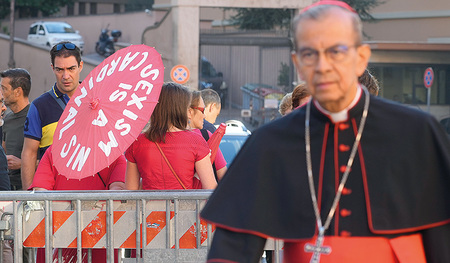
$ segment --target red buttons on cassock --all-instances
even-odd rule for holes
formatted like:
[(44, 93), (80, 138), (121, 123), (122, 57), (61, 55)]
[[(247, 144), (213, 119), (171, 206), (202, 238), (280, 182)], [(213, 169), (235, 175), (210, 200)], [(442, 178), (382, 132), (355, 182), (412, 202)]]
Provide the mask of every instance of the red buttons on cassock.
[(351, 236), (351, 232), (345, 231), (341, 231), (340, 234), (341, 236), (346, 237), (350, 237)]
[(343, 209), (340, 210), (340, 214), (342, 217), (346, 217), (350, 215), (351, 215), (351, 210)]
[(350, 146), (344, 144), (340, 144), (339, 147), (339, 151), (344, 152), (348, 151), (350, 150)]
[(342, 191), (343, 196), (344, 195), (348, 195), (352, 193), (352, 190), (344, 187)]
[(339, 130), (344, 130), (349, 128), (349, 124), (345, 123), (339, 123), (339, 127), (338, 125)]
[[(346, 170), (347, 166), (346, 165), (342, 165), (342, 167), (341, 165), (339, 169), (341, 173), (344, 173)], [(351, 167), (350, 170), (351, 172)]]

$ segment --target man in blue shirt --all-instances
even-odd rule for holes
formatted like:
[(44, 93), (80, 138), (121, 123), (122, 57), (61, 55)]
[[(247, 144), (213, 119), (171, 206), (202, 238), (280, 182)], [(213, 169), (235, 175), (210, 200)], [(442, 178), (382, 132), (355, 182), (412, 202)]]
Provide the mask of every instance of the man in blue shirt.
[(65, 106), (79, 85), (80, 76), (83, 66), (80, 50), (77, 46), (69, 42), (60, 42), (53, 47), (50, 52), (51, 58), (51, 66), (56, 78), (56, 82), (50, 91), (43, 94), (32, 102), (26, 120), (24, 130), (24, 144), (21, 157), (22, 161), (22, 165), (21, 176), (23, 189), (27, 189), (31, 184), (35, 173), (37, 160), (41, 158), (47, 148), (53, 143), (53, 136), (58, 121), (64, 110)]
[(205, 117), (204, 121), (203, 128), (213, 133), (216, 129), (214, 125), (216, 119), (220, 113), (221, 109), (221, 100), (219, 94), (215, 91), (211, 89), (205, 89), (201, 91), (201, 96), (204, 102), (205, 106), (205, 112), (204, 110)]

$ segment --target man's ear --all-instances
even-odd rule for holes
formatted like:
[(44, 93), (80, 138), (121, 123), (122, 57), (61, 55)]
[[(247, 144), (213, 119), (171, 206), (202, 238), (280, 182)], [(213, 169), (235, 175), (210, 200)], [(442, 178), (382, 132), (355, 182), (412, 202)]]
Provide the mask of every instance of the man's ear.
[(206, 108), (207, 112), (210, 112), (208, 113), (212, 112), (213, 107), (215, 104), (216, 103), (211, 103), (207, 105)]
[(14, 89), (14, 95), (18, 97), (19, 97), (23, 94), (23, 90), (22, 87), (17, 87), (19, 88)]
[(211, 103), (211, 111), (215, 110), (220, 109), (220, 106), (216, 103)]
[(357, 48), (357, 52), (358, 58), (356, 67), (356, 72), (358, 76), (361, 76), (364, 72), (367, 67), (371, 55), (371, 51), (370, 46), (366, 44), (363, 44)]

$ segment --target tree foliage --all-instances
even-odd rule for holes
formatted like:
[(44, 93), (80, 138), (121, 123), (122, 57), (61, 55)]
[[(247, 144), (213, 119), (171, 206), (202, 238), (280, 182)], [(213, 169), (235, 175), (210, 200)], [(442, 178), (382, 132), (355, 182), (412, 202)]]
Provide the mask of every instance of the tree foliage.
[(255, 30), (255, 29), (264, 30), (274, 29), (276, 27), (285, 28), (289, 28), (290, 18), (290, 10), (276, 9), (252, 8), (236, 8), (237, 14), (231, 17), (236, 23), (240, 29), (244, 29)]
[(371, 14), (370, 13), (371, 9), (384, 3), (384, 1), (376, 0), (342, 0), (351, 6), (358, 13), (360, 17), (363, 21), (371, 21), (375, 20)]
[[(49, 16), (58, 12), (59, 12), (60, 8), (61, 7), (65, 6), (74, 2), (73, 0), (15, 0), (15, 8), (19, 13), (24, 14), (35, 14), (38, 10), (42, 12), (43, 16)], [(0, 0), (0, 19), (5, 18), (10, 12), (10, 0)]]
[[(254, 29), (265, 30), (278, 28), (289, 28), (292, 11), (291, 9), (275, 9), (253, 8), (235, 8), (237, 14), (231, 17), (235, 22), (236, 25), (241, 29), (256, 30)], [(375, 19), (370, 15), (370, 10), (384, 2), (380, 0), (343, 0), (355, 9), (363, 21), (372, 21)]]

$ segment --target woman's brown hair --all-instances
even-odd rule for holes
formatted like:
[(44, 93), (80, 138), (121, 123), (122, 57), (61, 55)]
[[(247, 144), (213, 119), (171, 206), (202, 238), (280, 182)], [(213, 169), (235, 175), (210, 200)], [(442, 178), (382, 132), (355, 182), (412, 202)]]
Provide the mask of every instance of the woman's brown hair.
[(190, 107), (198, 107), (200, 103), (201, 93), (200, 91), (192, 91), (192, 96), (191, 100)]
[(185, 86), (171, 82), (163, 84), (159, 98), (159, 101), (154, 110), (151, 116), (149, 129), (144, 133), (148, 139), (154, 142), (165, 142), (165, 136), (170, 127), (173, 126), (181, 130), (185, 130), (188, 122), (187, 112), (191, 102), (191, 91)]
[(292, 93), (292, 109), (296, 109), (299, 105), (300, 107), (301, 100), (311, 95), (308, 89), (307, 88), (305, 83), (301, 83), (295, 87)]

